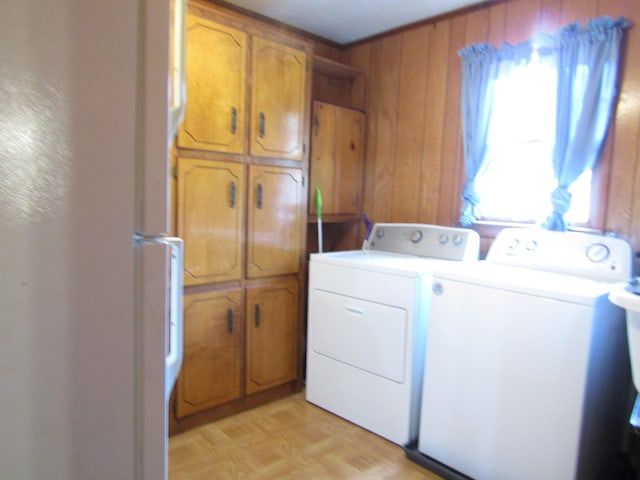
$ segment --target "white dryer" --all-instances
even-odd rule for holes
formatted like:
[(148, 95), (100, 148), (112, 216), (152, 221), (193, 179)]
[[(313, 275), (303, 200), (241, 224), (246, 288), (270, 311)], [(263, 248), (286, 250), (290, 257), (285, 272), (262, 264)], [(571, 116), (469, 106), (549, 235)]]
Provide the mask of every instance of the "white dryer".
[(505, 229), (495, 240), (485, 260), (462, 269), (448, 264), (434, 273), (433, 294), (425, 366), (418, 448), (406, 450), (410, 458), (448, 478), (472, 478), (478, 480), (514, 480), (618, 478), (608, 462), (620, 446), (625, 422), (629, 383), (624, 311), (607, 300), (611, 284), (631, 277), (632, 253), (628, 244), (620, 239), (576, 233), (562, 233), (533, 229)]
[(310, 255), (306, 395), (307, 400), (387, 439), (401, 445), (417, 438), (424, 353), (427, 332), (432, 269), (440, 262), (457, 263), (478, 258), (480, 237), (472, 230), (418, 224), (376, 224), (362, 250), (336, 252)]

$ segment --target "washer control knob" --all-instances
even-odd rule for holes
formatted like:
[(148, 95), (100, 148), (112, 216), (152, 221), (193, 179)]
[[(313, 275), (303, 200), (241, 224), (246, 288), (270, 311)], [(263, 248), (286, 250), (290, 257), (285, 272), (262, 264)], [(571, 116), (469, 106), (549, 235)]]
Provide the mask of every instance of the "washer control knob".
[(601, 243), (595, 243), (588, 246), (586, 251), (586, 255), (589, 260), (595, 263), (599, 263), (604, 261), (609, 258), (610, 252), (609, 248), (605, 244)]
[(452, 238), (452, 243), (457, 246), (461, 245), (463, 241), (463, 236), (459, 234), (455, 234)]
[(378, 238), (382, 238), (384, 235), (385, 234), (384, 229), (380, 228), (376, 230), (376, 237)]
[(513, 238), (508, 241), (507, 245), (510, 250), (514, 250), (519, 247), (520, 242), (517, 238)]
[(411, 242), (416, 243), (420, 242), (421, 241), (423, 237), (423, 233), (419, 230), (415, 230), (410, 234), (410, 238)]
[(448, 243), (449, 239), (447, 235), (443, 233), (443, 234), (440, 235), (438, 240), (441, 245), (444, 245)]
[(538, 245), (538, 244), (536, 240), (530, 240), (526, 245), (526, 249), (529, 251), (533, 251), (537, 249)]

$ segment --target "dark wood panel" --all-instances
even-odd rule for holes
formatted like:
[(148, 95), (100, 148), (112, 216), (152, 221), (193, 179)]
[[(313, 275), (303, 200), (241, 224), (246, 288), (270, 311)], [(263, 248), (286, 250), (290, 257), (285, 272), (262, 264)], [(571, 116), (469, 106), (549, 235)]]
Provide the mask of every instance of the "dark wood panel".
[[(367, 113), (370, 106), (369, 97), (371, 91), (371, 84), (369, 79), (371, 68), (371, 44), (365, 43), (345, 51), (344, 61), (366, 73), (357, 79), (352, 92), (354, 104), (360, 104)], [(371, 118), (368, 114), (365, 129), (365, 142), (364, 169), (362, 187), (362, 211), (367, 212), (366, 208), (370, 205), (367, 201), (367, 191), (365, 183), (366, 175), (369, 168), (370, 142), (366, 141), (371, 138), (371, 133), (372, 125)], [(361, 238), (364, 234), (364, 227), (362, 222), (359, 222), (354, 230), (356, 238)]]
[(433, 26), (430, 35), (427, 75), (425, 115), (422, 151), (422, 167), (420, 171), (420, 190), (419, 199), (418, 222), (425, 223), (436, 223), (439, 203), (439, 193), (442, 168), (444, 132), (445, 126), (442, 120), (445, 114), (448, 83), (447, 70), (441, 66), (448, 64), (450, 56), (450, 21), (443, 21)]
[(392, 197), (395, 178), (394, 173), (396, 159), (394, 155), (397, 129), (397, 120), (401, 54), (402, 48), (402, 34), (396, 34), (385, 39), (380, 46), (379, 55), (380, 68), (376, 74), (379, 85), (378, 94), (379, 98), (376, 113), (378, 119), (376, 136), (372, 139), (377, 143), (376, 152), (380, 161), (376, 161), (374, 174), (375, 182), (374, 209), (376, 213), (375, 221), (390, 221), (392, 217)]
[(465, 40), (464, 45), (470, 45), (479, 42), (487, 42), (489, 31), (489, 9), (479, 9), (474, 11), (473, 11), (466, 15)]
[(494, 45), (500, 45), (505, 37), (505, 26), (506, 4), (502, 3), (498, 3), (489, 8), (489, 31), (487, 41)]
[[(620, 82), (620, 90), (611, 139), (611, 166), (610, 193), (607, 211), (606, 229), (613, 231), (628, 234), (636, 249), (640, 249), (640, 203), (638, 187), (640, 183), (640, 139), (640, 57), (636, 53), (640, 47), (640, 33), (637, 26), (627, 31)], [(615, 16), (628, 15), (630, 0), (611, 0), (602, 3), (597, 13)], [(640, 23), (640, 18), (636, 15), (635, 24)], [(636, 11), (640, 11), (640, 6), (635, 6)]]
[[(367, 92), (366, 99), (367, 125), (364, 170), (363, 195), (363, 213), (368, 214), (371, 219), (375, 221), (374, 203), (376, 183), (375, 180), (375, 166), (377, 162), (377, 146), (378, 118), (377, 111), (379, 99), (380, 82), (378, 81), (378, 77), (375, 73), (380, 67), (379, 42), (373, 42), (365, 44), (368, 50), (367, 61), (362, 63), (353, 63), (367, 72)], [(365, 55), (360, 55), (358, 58), (362, 59)], [(359, 50), (362, 50), (363, 46), (359, 46)], [(376, 112), (375, 116), (371, 112)]]
[(511, 44), (518, 44), (532, 38), (537, 33), (539, 26), (541, 7), (541, 0), (527, 0), (526, 2), (520, 1), (506, 3), (505, 28), (505, 41)]
[(539, 30), (543, 32), (552, 33), (558, 30), (561, 26), (561, 14), (562, 0), (542, 0), (541, 10), (539, 24)]
[[(609, 196), (600, 199), (606, 210), (601, 225), (630, 239), (636, 249), (640, 249), (640, 197), (640, 150), (640, 57), (632, 53), (640, 50), (640, 3), (636, 0), (511, 0), (506, 2), (493, 2), (486, 7), (469, 10), (437, 20), (431, 24), (428, 42), (420, 48), (420, 54), (404, 50), (417, 48), (410, 39), (419, 37), (424, 24), (366, 42), (346, 51), (344, 58), (365, 71), (368, 76), (367, 112), (369, 116), (365, 184), (365, 211), (376, 221), (417, 221), (452, 225), (457, 221), (464, 170), (460, 112), (460, 87), (461, 63), (456, 51), (472, 42), (487, 41), (499, 46), (503, 41), (514, 43), (526, 40), (538, 31), (554, 32), (568, 23), (585, 21), (598, 15), (627, 16), (637, 25), (626, 33), (619, 103), (615, 114), (612, 132), (603, 153), (603, 161), (612, 163)], [(420, 171), (415, 164), (415, 150), (411, 142), (423, 138)], [(407, 104), (412, 95), (415, 102), (424, 102), (423, 124), (412, 126), (420, 117), (419, 106)], [(420, 76), (427, 76), (422, 92), (417, 78), (408, 79), (407, 75)], [(401, 59), (410, 59), (423, 64), (409, 66)], [(407, 174), (415, 169), (418, 183)], [(416, 90), (407, 93), (403, 91), (408, 86)], [(405, 203), (418, 202), (417, 207)]]
[(447, 85), (445, 114), (442, 121), (443, 125), (443, 147), (441, 161), (441, 173), (439, 195), (439, 205), (437, 223), (444, 225), (452, 225), (458, 220), (460, 203), (459, 199), (461, 190), (461, 178), (464, 174), (462, 166), (463, 153), (462, 148), (460, 105), (461, 63), (457, 52), (465, 45), (466, 19), (465, 15), (451, 19), (451, 29), (447, 67)]
[[(348, 51), (345, 55), (347, 57), (344, 62), (353, 66), (364, 72), (369, 71), (370, 57), (370, 48), (368, 44), (363, 44)], [(351, 92), (352, 97), (351, 101), (353, 105), (364, 110), (366, 109), (367, 89), (367, 80), (366, 75), (360, 75), (355, 77)]]
[(428, 62), (424, 61), (424, 57), (432, 50), (428, 48), (431, 27), (425, 25), (402, 33), (402, 46), (399, 84), (397, 118), (397, 132), (395, 140), (395, 150), (394, 181), (392, 197), (392, 218), (399, 222), (411, 222), (416, 218), (418, 207), (418, 198), (415, 194), (420, 191), (421, 181), (420, 174), (422, 162), (423, 140), (423, 130), (417, 127), (424, 124), (425, 110), (428, 106), (426, 102), (425, 89), (428, 70)]
[(585, 23), (588, 19), (597, 15), (597, 6), (598, 0), (562, 0), (562, 5), (561, 26), (570, 23), (576, 22)]

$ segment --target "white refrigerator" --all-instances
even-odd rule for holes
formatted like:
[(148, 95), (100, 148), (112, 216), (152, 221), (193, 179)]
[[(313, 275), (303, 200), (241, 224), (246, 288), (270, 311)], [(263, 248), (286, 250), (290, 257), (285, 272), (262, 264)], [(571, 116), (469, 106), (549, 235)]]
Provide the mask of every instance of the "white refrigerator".
[(143, 246), (135, 236), (166, 236), (170, 231), (169, 217), (168, 142), (171, 135), (168, 89), (170, 20), (170, 0), (4, 0), (0, 26), (0, 478), (16, 480), (166, 479), (166, 393), (180, 364), (179, 357), (167, 375), (164, 356), (180, 354), (170, 347), (170, 314), (180, 310), (179, 304), (169, 302), (171, 260), (180, 250), (178, 241), (174, 251), (155, 243)]

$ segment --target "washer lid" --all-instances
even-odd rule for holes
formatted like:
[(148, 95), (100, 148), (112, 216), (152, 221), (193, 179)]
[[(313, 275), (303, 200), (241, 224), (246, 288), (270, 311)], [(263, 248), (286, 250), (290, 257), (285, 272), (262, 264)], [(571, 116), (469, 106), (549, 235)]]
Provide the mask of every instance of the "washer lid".
[(576, 276), (525, 268), (521, 268), (492, 263), (484, 261), (461, 264), (452, 262), (438, 266), (433, 273), (434, 284), (441, 280), (452, 280), (469, 284), (470, 288), (477, 286), (492, 288), (581, 304), (592, 305), (599, 299), (606, 299), (608, 293), (612, 286), (612, 282), (604, 282)]

